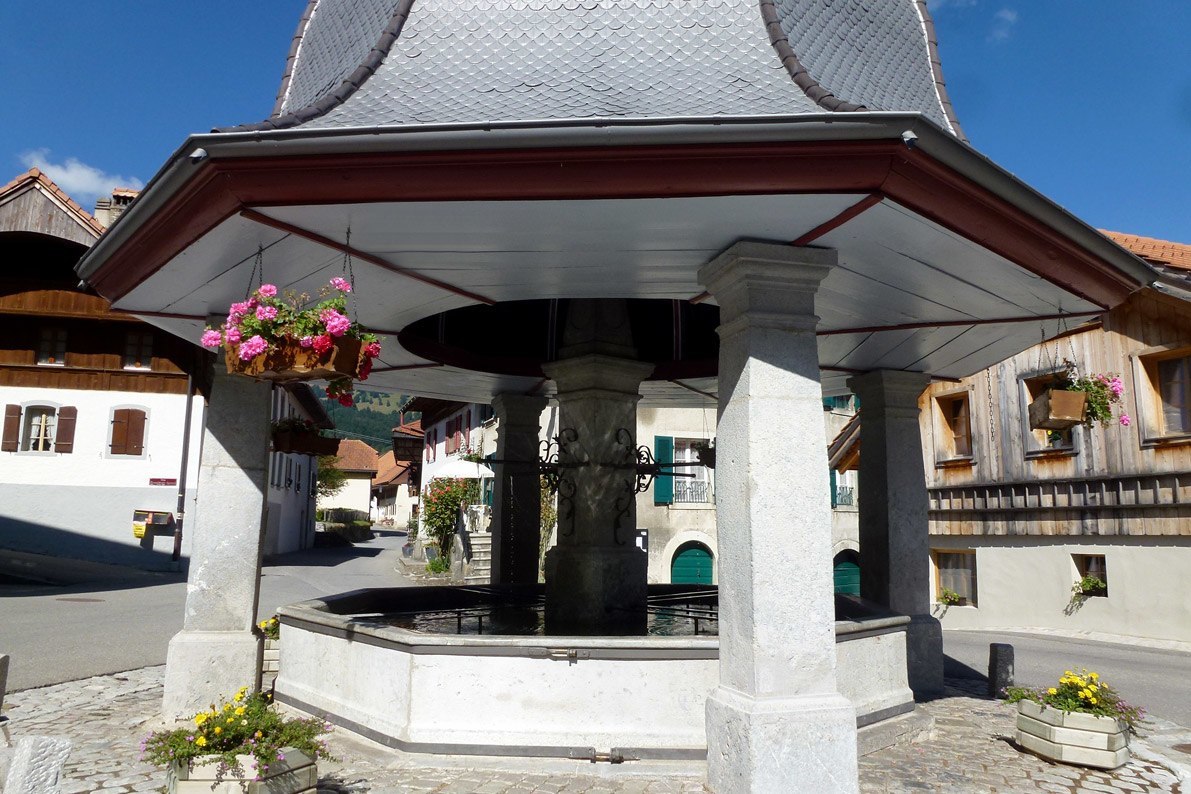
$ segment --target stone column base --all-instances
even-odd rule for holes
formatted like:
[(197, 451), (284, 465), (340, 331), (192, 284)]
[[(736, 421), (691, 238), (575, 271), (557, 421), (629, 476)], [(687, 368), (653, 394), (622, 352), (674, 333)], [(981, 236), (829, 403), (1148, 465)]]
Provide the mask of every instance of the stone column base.
[(546, 553), (546, 621), (548, 633), (587, 635), (644, 635), (646, 626), (647, 582), (648, 555), (636, 547), (557, 546)]
[(757, 698), (720, 686), (707, 699), (708, 783), (714, 794), (756, 794), (760, 792), (814, 792), (820, 794), (858, 792), (858, 779), (855, 708), (840, 694), (824, 694), (774, 698)]
[(917, 700), (941, 697), (944, 691), (943, 648), (941, 622), (931, 615), (913, 615), (906, 636), (907, 650), (908, 682)]
[(166, 720), (188, 719), (199, 711), (218, 703), (221, 698), (230, 698), (240, 687), (259, 688), (261, 663), (263, 658), (263, 640), (249, 631), (183, 631), (174, 636), (169, 643), (162, 710)]

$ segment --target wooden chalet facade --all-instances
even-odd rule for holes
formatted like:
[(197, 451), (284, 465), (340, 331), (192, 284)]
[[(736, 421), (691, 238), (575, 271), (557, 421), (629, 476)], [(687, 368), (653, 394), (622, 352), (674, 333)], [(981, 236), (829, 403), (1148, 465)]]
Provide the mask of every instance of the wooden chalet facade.
[[(1114, 310), (959, 382), (934, 382), (920, 398), (922, 436), (930, 501), (930, 529), (936, 597), (946, 588), (958, 596), (960, 604), (938, 607), (945, 627), (1037, 627), (1191, 641), (1191, 605), (1186, 584), (1191, 565), (1191, 246), (1109, 234), (1154, 265), (1162, 277)], [(1126, 387), (1120, 406), (1129, 424), (1077, 428), (1054, 434), (1030, 428), (1027, 408), (1070, 359), (1082, 374), (1120, 375)], [(1108, 583), (1106, 593), (1087, 597), (1072, 594), (1074, 584), (1088, 573)]]

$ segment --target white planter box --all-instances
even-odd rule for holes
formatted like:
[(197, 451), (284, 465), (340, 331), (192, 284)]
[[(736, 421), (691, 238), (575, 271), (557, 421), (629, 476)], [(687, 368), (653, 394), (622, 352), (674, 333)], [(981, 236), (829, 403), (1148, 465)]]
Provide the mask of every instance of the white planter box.
[(280, 640), (265, 638), (262, 667), (262, 674), (275, 674), (279, 672), (280, 666)]
[(167, 794), (316, 794), (318, 774), (314, 759), (292, 748), (284, 748), (282, 752), (286, 760), (272, 762), (260, 781), (253, 780), (258, 772), (254, 756), (244, 755), (237, 756), (243, 771), (243, 777), (230, 773), (224, 776), (222, 781), (216, 784), (218, 761), (194, 764), (188, 767), (185, 763), (174, 763), (167, 771)]
[(1052, 707), (1043, 707), (1031, 701), (1019, 701), (1018, 707), (1016, 739), (1019, 745), (1045, 758), (1065, 763), (1108, 769), (1119, 767), (1129, 760), (1128, 731), (1124, 722), (1116, 719), (1075, 712), (1065, 712)]

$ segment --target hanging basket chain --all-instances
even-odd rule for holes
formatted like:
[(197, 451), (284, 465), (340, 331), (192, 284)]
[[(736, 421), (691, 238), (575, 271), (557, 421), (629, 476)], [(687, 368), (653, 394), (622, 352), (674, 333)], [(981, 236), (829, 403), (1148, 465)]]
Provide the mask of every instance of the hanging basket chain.
[(258, 250), (254, 258), (252, 269), (250, 273), (244, 299), (250, 298), (254, 290), (253, 284), (255, 280), (257, 290), (263, 285), (263, 247), (258, 243)]
[[(351, 254), (351, 229), (349, 224), (346, 231), (345, 240), (344, 257), (342, 265), (342, 271), (351, 287), (354, 296), (356, 287)], [(351, 313), (353, 321), (358, 322), (357, 298), (351, 301)]]

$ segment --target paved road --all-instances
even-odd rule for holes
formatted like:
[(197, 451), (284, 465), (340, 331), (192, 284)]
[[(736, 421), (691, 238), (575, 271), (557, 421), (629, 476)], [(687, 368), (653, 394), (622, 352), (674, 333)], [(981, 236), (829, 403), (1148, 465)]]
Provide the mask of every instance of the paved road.
[[(1066, 669), (1086, 668), (1097, 672), (1128, 700), (1146, 708), (1149, 713), (1191, 728), (1191, 654), (1124, 644), (1115, 644), (1047, 635), (1008, 633), (990, 633), (948, 629), (944, 633), (945, 653), (953, 660), (982, 673), (987, 673), (989, 644), (995, 642), (1008, 643), (1015, 647), (1015, 683), (1027, 686), (1051, 686)], [(949, 675), (958, 673), (954, 666), (949, 666)]]
[[(7, 688), (17, 690), (164, 663), (169, 640), (181, 627), (186, 587), (181, 575), (141, 575), (127, 581), (59, 587), (14, 584), (0, 586), (0, 651), (13, 657)], [(281, 605), (365, 587), (413, 585), (395, 569), (405, 534), (382, 530), (375, 539), (348, 549), (315, 549), (288, 555), (263, 568), (259, 616), (269, 616)]]

